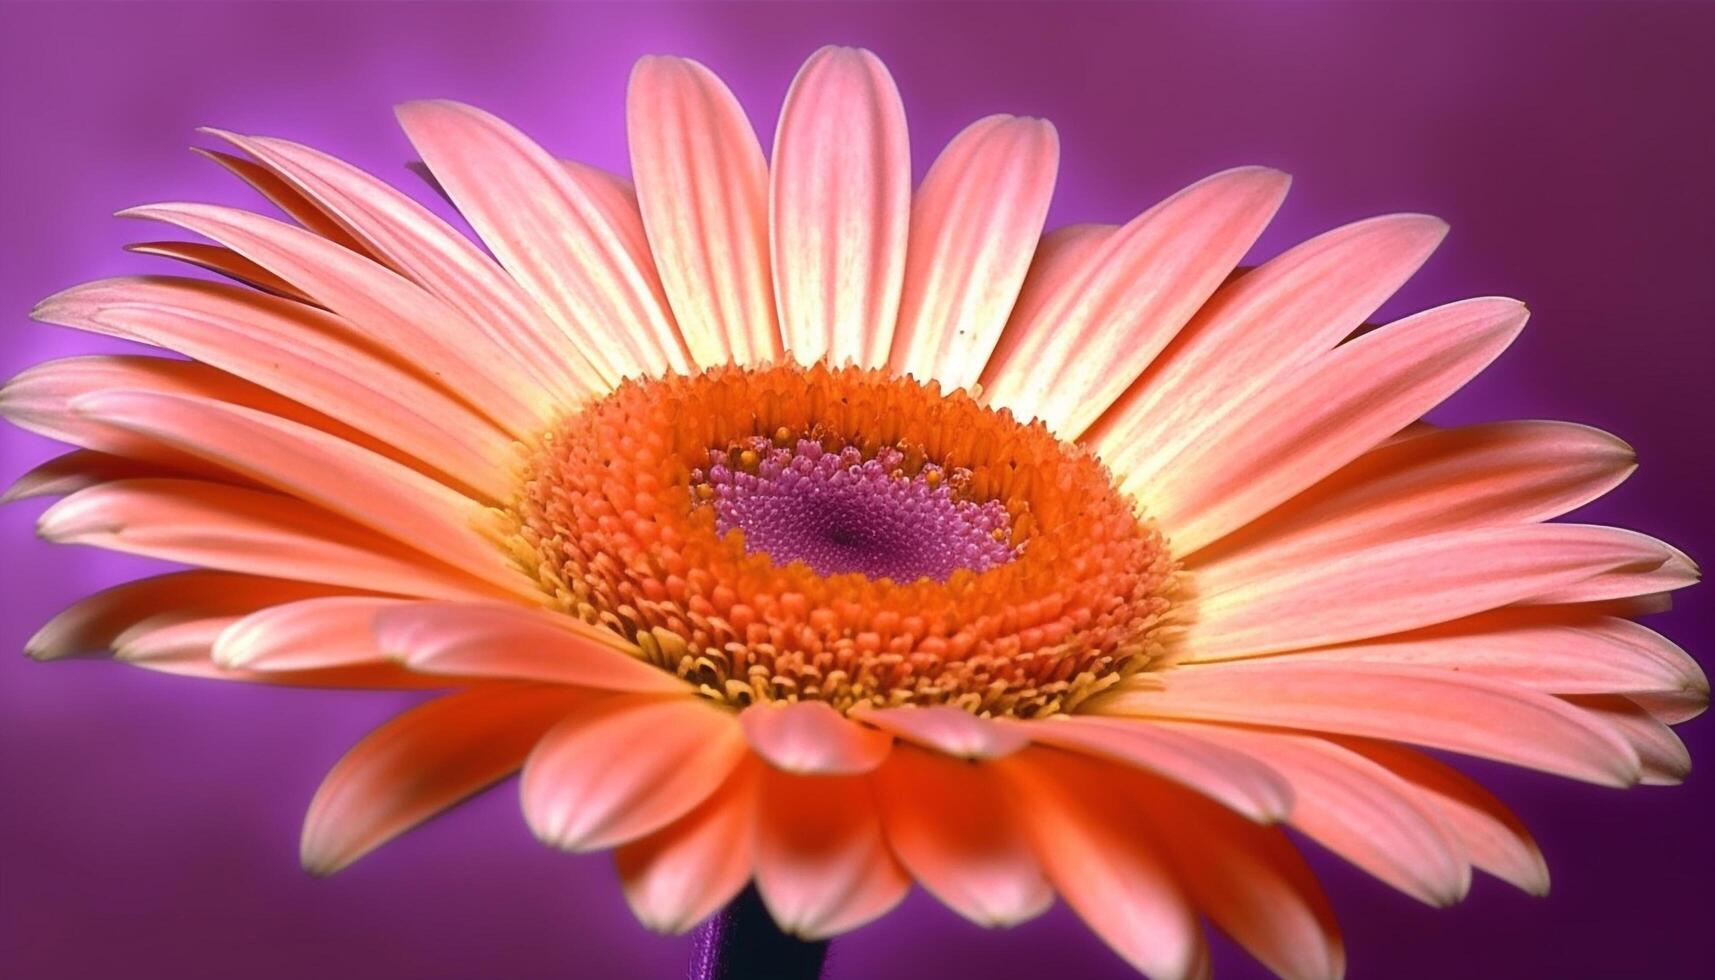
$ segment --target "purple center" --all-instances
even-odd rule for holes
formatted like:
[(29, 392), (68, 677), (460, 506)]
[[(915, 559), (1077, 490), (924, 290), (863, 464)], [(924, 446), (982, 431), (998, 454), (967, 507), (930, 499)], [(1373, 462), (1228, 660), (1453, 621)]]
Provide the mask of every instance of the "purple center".
[(929, 465), (909, 478), (898, 470), (905, 458), (896, 450), (887, 448), (868, 460), (854, 447), (831, 453), (814, 440), (800, 440), (791, 448), (772, 447), (759, 440), (756, 449), (745, 451), (755, 465), (734, 466), (725, 451), (711, 451), (709, 467), (691, 474), (695, 490), (706, 506), (714, 507), (718, 532), (742, 531), (746, 552), (767, 554), (778, 565), (800, 560), (821, 576), (857, 572), (871, 578), (906, 583), (922, 578), (944, 581), (961, 568), (981, 572), (1012, 559), (1009, 513), (997, 500), (980, 503), (957, 498), (946, 471)]

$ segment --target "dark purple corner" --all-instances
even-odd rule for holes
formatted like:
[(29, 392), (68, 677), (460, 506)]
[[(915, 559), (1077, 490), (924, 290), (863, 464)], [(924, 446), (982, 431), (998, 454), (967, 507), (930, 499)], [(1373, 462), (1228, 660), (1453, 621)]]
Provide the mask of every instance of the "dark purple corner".
[[(1124, 219), (1195, 178), (1238, 164), (1265, 163), (1294, 173), (1297, 186), (1258, 254), (1355, 218), (1392, 210), (1428, 211), (1450, 219), (1454, 232), (1421, 276), (1388, 307), (1392, 315), (1471, 295), (1506, 293), (1529, 301), (1534, 320), (1508, 355), (1439, 414), (1443, 421), (1552, 416), (1604, 426), (1637, 446), (1643, 466), (1628, 484), (1581, 515), (1662, 535), (1706, 562), (1715, 552), (1710, 436), (1715, 410), (1715, 4), (1361, 4), (1284, 2), (1249, 5), (785, 5), (4, 4), (0, 17), (0, 376), (46, 358), (114, 346), (26, 321), (32, 302), (80, 279), (163, 267), (118, 249), (160, 231), (108, 217), (116, 208), (171, 198), (250, 203), (244, 190), (185, 149), (200, 124), (306, 140), (418, 190), (389, 106), (414, 97), (462, 98), (504, 115), (562, 154), (625, 170), (623, 95), (630, 62), (648, 51), (694, 55), (725, 75), (767, 134), (799, 60), (827, 41), (871, 46), (893, 67), (909, 108), (918, 168), (966, 121), (997, 110), (1047, 116), (1060, 127), (1065, 162), (1052, 223)], [(691, 941), (651, 937), (629, 917), (605, 857), (565, 857), (534, 843), (506, 786), (325, 881), (297, 869), (297, 822), (321, 775), (349, 744), (404, 702), (396, 695), (262, 689), (166, 677), (98, 662), (35, 666), (16, 653), (37, 623), (91, 588), (137, 574), (147, 563), (36, 542), (34, 502), (0, 511), (0, 975), (23, 980), (664, 977), (682, 975)], [(1554, 895), (1534, 901), (1484, 879), (1461, 907), (1434, 912), (1316, 854), (1345, 926), (1356, 977), (1706, 977), (1715, 958), (1715, 779), (1700, 771), (1682, 788), (1616, 792), (1482, 765), (1479, 772), (1537, 828), (1554, 873)], [(984, 933), (915, 894), (899, 912), (833, 945), (832, 978), (1132, 976), (1062, 908), (1012, 932)], [(1705, 587), (1653, 623), (1707, 660), (1715, 639), (1715, 600)], [(8, 480), (55, 449), (8, 427), (0, 432), (0, 478)], [(1703, 718), (1681, 729), (1702, 766), (1715, 766), (1715, 724)], [(1217, 965), (1224, 980), (1264, 975), (1225, 944)]]

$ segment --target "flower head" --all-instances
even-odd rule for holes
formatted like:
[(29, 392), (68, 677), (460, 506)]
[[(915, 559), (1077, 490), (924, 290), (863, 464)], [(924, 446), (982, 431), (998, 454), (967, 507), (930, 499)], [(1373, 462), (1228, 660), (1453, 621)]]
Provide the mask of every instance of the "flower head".
[(1516, 421), (1443, 430), (1418, 420), (1502, 352), (1527, 319), (1516, 300), (1472, 299), (1359, 331), (1442, 239), (1438, 220), (1399, 214), (1340, 227), (1251, 268), (1237, 268), (1287, 193), (1284, 174), (1244, 167), (1196, 183), (1124, 225), (1042, 230), (1058, 164), (1055, 131), (1044, 121), (992, 115), (956, 136), (914, 190), (902, 107), (890, 76), (867, 51), (823, 49), (790, 88), (770, 160), (728, 89), (693, 61), (648, 57), (634, 71), (627, 113), (635, 183), (556, 158), (492, 115), (452, 102), (411, 103), (398, 113), (407, 135), (487, 252), (410, 197), (339, 160), (285, 140), (216, 132), (246, 157), (212, 154), (292, 219), (191, 203), (132, 209), (213, 242), (139, 245), (239, 281), (143, 276), (79, 285), (42, 302), (37, 318), (185, 354), (69, 358), (28, 369), (0, 393), (7, 418), (78, 447), (22, 477), (10, 495), (65, 495), (40, 521), (44, 536), (198, 565), (87, 597), (42, 628), (29, 651), (43, 660), (102, 650), (151, 669), (267, 683), (444, 689), (353, 747), (318, 791), (303, 829), (305, 866), (331, 873), (469, 794), (519, 770), (529, 827), (560, 849), (613, 849), (631, 907), (654, 929), (686, 930), (752, 882), (781, 928), (808, 938), (836, 935), (886, 912), (915, 882), (976, 923), (1005, 926), (1033, 917), (1059, 895), (1128, 961), (1155, 978), (1199, 976), (1205, 917), (1283, 977), (1336, 977), (1344, 962), (1332, 914), (1282, 824), (1430, 905), (1458, 900), (1476, 867), (1535, 893), (1548, 886), (1541, 854), (1504, 805), (1424, 749), (1450, 750), (1604, 784), (1677, 781), (1690, 765), (1670, 727), (1707, 705), (1708, 681), (1682, 650), (1634, 620), (1697, 576), (1683, 553), (1633, 531), (1549, 521), (1603, 494), (1635, 467), (1627, 445), (1575, 424)]

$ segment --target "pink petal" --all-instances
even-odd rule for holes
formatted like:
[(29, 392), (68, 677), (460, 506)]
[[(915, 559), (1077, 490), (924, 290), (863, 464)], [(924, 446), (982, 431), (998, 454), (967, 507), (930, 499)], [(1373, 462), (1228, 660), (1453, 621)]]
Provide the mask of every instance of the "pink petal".
[(1325, 353), (1356, 328), (1421, 265), (1446, 233), (1446, 223), (1423, 215), (1393, 215), (1355, 223), (1317, 237), (1238, 277), (1217, 291), (1142, 378), (1085, 437), (1126, 488), (1136, 491), (1159, 485), (1167, 463), (1205, 439), (1205, 432), (1274, 387), (1279, 379)]
[(1029, 742), (1029, 737), (1022, 731), (953, 707), (928, 706), (885, 709), (869, 709), (855, 712), (853, 717), (862, 722), (882, 729), (898, 737), (961, 759), (974, 760), (999, 757), (1020, 749)]
[(616, 635), (558, 612), (494, 603), (419, 603), (386, 611), (375, 619), (376, 638), (381, 648), (414, 670), (438, 674), (536, 681), (616, 691), (687, 694), (691, 688), (672, 674), (641, 661), (629, 644)]
[(749, 881), (754, 863), (754, 831), (762, 766), (753, 756), (742, 760), (722, 787), (695, 809), (660, 831), (617, 848), (614, 860), (631, 910), (647, 928), (670, 934), (682, 933), (720, 909)]
[(374, 622), (380, 613), (408, 604), (408, 600), (363, 596), (332, 596), (285, 603), (250, 613), (226, 628), (214, 643), (210, 654), (218, 665), (230, 669), (268, 670), (305, 670), (366, 664), (391, 664), (390, 660), (375, 641)]
[(541, 592), (510, 564), (499, 544), (476, 530), (494, 521), (487, 509), (437, 482), (384, 457), (307, 426), (245, 408), (201, 398), (131, 391), (109, 391), (80, 396), (70, 408), (83, 418), (145, 435), (363, 524), (462, 569), (473, 576), (526, 597), (536, 598)]
[(608, 210), (550, 154), (498, 118), (469, 106), (449, 101), (420, 101), (398, 107), (399, 122), (443, 187), (503, 266), (528, 292), (610, 385), (628, 377), (688, 371), (689, 362), (647, 252), (638, 254), (621, 217)]
[(1096, 247), (1086, 262), (1061, 277), (1040, 282), (1032, 276), (982, 377), (989, 401), (1023, 419), (1039, 418), (1064, 439), (1076, 438), (1119, 398), (1211, 295), (1265, 227), (1284, 198), (1290, 178), (1267, 168), (1241, 168), (1206, 178), (1138, 217)]
[(1458, 841), (1471, 864), (1534, 895), (1546, 894), (1549, 886), (1548, 869), (1536, 844), (1520, 820), (1482, 786), (1451, 767), (1419, 751), (1392, 744), (1364, 739), (1330, 739), (1354, 752), (1382, 765), (1403, 779), (1421, 801), (1436, 812), (1445, 830)]
[(1053, 902), (1053, 892), (1012, 809), (999, 776), (990, 766), (974, 765), (933, 752), (900, 746), (873, 777), (885, 833), (894, 854), (911, 876), (950, 908), (979, 925), (992, 927), (1016, 925), (1041, 913)]
[(301, 862), (312, 874), (332, 874), (391, 839), (517, 770), (542, 734), (579, 704), (584, 695), (563, 688), (497, 685), (440, 697), (399, 715), (364, 738), (337, 763), (318, 790), (306, 816), (300, 846)]
[(800, 776), (769, 767), (763, 771), (756, 844), (756, 884), (764, 903), (780, 928), (791, 935), (810, 940), (826, 938), (855, 928), (885, 913), (904, 897), (911, 879), (899, 868), (888, 849), (867, 778), (859, 776)]
[(1335, 556), (1413, 536), (1489, 524), (1529, 523), (1553, 518), (1605, 494), (1634, 470), (1637, 461), (1630, 447), (1610, 435), (1588, 427), (1558, 422), (1501, 422), (1454, 429), (1424, 429), (1379, 446), (1246, 527), (1198, 553), (1191, 562), (1205, 588), (1218, 591), (1225, 583), (1296, 565), (1330, 560)]
[(1207, 952), (1194, 910), (1153, 829), (1144, 823), (1137, 810), (1113, 791), (1120, 769), (1073, 755), (1033, 747), (995, 763), (1011, 783), (1014, 810), (1024, 821), (1047, 878), (1084, 922), (1128, 963), (1155, 980), (1198, 977), (1205, 972)]
[(870, 51), (825, 46), (806, 61), (788, 92), (777, 129), (770, 191), (771, 259), (782, 334), (788, 356), (808, 365), (826, 356), (837, 365), (849, 359), (863, 366), (882, 367), (888, 361), (899, 305), (910, 221), (911, 172), (904, 111), (892, 79), (883, 65)]
[(249, 185), (296, 222), (317, 235), (361, 255), (369, 255), (364, 245), (320, 207), (270, 170), (252, 161), (223, 152), (192, 146), (192, 151), (216, 163)]
[(431, 212), (389, 185), (341, 160), (290, 141), (207, 130), (227, 140), (258, 159), (361, 240), (366, 250), (458, 311), (511, 357), (509, 363), (557, 393), (561, 401), (572, 404), (604, 389), (592, 366), (575, 350), (569, 349), (559, 331), (546, 323), (529, 295), (471, 242)]
[(175, 471), (168, 467), (132, 458), (85, 450), (74, 450), (40, 464), (18, 477), (0, 496), (0, 504), (42, 496), (63, 496), (104, 482), (149, 477), (185, 477), (195, 475), (187, 471)]
[(342, 337), (343, 326), (329, 314), (295, 303), (220, 284), (163, 278), (111, 279), (77, 286), (43, 300), (31, 314), (38, 320), (164, 347), (256, 383), (350, 424), (436, 467), (453, 482), (474, 486), (491, 500), (504, 500), (517, 491), (508, 466), (513, 456), (512, 439), (457, 400), (432, 387), (378, 355)]
[(1439, 817), (1404, 780), (1383, 766), (1332, 742), (1316, 737), (1211, 724), (1184, 725), (1182, 730), (1260, 759), (1291, 782), (1294, 799), (1290, 823), (1305, 835), (1388, 884), (1428, 904), (1446, 906), (1463, 898), (1469, 888), (1470, 870), (1459, 845), (1442, 826)]
[(775, 313), (768, 247), (768, 167), (754, 131), (732, 92), (708, 68), (688, 59), (649, 55), (633, 68), (627, 99), (628, 136), (643, 221), (664, 288), (695, 365), (703, 367), (732, 362), (749, 365), (776, 360), (782, 349)]
[(1055, 181), (1059, 152), (1056, 131), (1046, 120), (997, 115), (978, 120), (956, 136), (934, 163), (914, 197), (898, 327), (891, 346), (890, 369), (926, 380), (935, 379), (945, 391), (975, 385), (1006, 324), (1040, 238)]
[(1302, 369), (1279, 379), (1277, 386), (1231, 416), (1230, 423), (1210, 430), (1198, 445), (1170, 465), (1170, 484), (1147, 494), (1146, 508), (1167, 530), (1177, 555), (1189, 555), (1316, 483), (1444, 400), (1499, 355), (1520, 331), (1528, 315), (1522, 304), (1506, 299), (1476, 299), (1444, 306), (1383, 327), (1338, 348)]
[(1195, 736), (1195, 732), (1127, 719), (1084, 716), (1071, 716), (1040, 722), (1021, 723), (1018, 727), (1037, 742), (1142, 768), (1196, 790), (1259, 823), (1284, 820), (1292, 808), (1292, 786), (1262, 760)]
[(525, 764), (522, 781), (522, 803), (526, 819), (538, 839), (561, 850), (582, 851), (609, 848), (659, 830), (703, 803), (723, 784), (747, 751), (743, 736), (728, 709), (690, 696), (664, 698), (652, 695), (624, 695), (602, 699), (568, 717), (543, 736)]
[(407, 595), (473, 599), (494, 598), (494, 590), (452, 568), (434, 562), (400, 544), (298, 500), (276, 494), (191, 480), (140, 479), (106, 483), (78, 492), (49, 508), (38, 520), (38, 533), (53, 542), (94, 546), (144, 556), (269, 577)]
[[(1487, 527), (1419, 537), (1280, 572), (1198, 599), (1198, 621), (1187, 627), (1183, 642), (1193, 658), (1201, 661), (1251, 656), (1360, 640), (1454, 620), (1585, 581), (1608, 572), (1652, 568), (1668, 560), (1671, 552), (1661, 543), (1632, 532), (1585, 525), (1543, 524)], [(1648, 591), (1649, 581), (1643, 578), (1637, 591)]]
[(788, 703), (755, 703), (740, 713), (739, 720), (754, 750), (774, 767), (788, 772), (811, 775), (849, 775), (872, 771), (885, 759), (892, 745), (892, 736), (849, 720), (822, 701), (803, 701)]
[(474, 406), (516, 437), (534, 436), (550, 418), (553, 406), (479, 331), (452, 308), (390, 270), (315, 234), (248, 212), (212, 205), (172, 203), (126, 209), (119, 216), (156, 220), (184, 228), (226, 246), (291, 283), (345, 322), (349, 331), (387, 349)]
[(1272, 726), (1401, 741), (1482, 757), (1606, 785), (1630, 785), (1638, 780), (1638, 755), (1613, 731), (1557, 698), (1506, 683), (1430, 669), (1381, 664), (1319, 664), (1280, 658), (1223, 664), (1186, 666), (1155, 676), (1156, 687), (1127, 686), (1089, 709), (1107, 714)]

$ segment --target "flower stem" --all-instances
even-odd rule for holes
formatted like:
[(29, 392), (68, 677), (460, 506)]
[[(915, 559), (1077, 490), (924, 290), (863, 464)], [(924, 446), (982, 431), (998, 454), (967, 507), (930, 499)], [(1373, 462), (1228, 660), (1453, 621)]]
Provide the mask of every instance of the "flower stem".
[(828, 949), (828, 941), (806, 941), (787, 935), (778, 928), (753, 887), (748, 887), (723, 910), (697, 928), (688, 980), (818, 980)]

